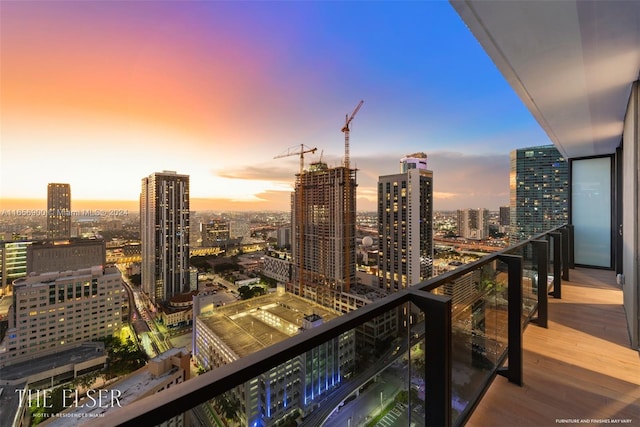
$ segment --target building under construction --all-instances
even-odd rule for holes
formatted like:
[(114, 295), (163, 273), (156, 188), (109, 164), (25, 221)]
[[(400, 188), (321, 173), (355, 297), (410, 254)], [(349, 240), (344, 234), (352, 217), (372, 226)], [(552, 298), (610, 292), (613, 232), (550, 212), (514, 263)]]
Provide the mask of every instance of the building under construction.
[(292, 245), (293, 279), (290, 284), (291, 292), (314, 300), (318, 303), (330, 307), (334, 306), (335, 295), (344, 292), (349, 292), (351, 285), (355, 283), (356, 272), (355, 239), (355, 218), (356, 170), (345, 166), (330, 168), (323, 161), (310, 164), (309, 169), (296, 175), (295, 191), (292, 195)]

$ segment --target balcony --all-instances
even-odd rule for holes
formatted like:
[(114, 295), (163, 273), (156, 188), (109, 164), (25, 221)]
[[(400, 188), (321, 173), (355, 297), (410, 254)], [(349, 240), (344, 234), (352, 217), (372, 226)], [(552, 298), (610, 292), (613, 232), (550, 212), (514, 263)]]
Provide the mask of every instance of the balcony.
[(495, 381), (479, 404), (467, 425), (472, 426), (492, 426), (505, 425), (536, 426), (557, 425), (556, 420), (632, 420), (631, 425), (640, 421), (640, 359), (637, 351), (630, 348), (622, 301), (622, 292), (613, 271), (578, 268), (571, 271), (570, 280), (562, 283), (562, 299), (550, 299), (548, 329), (533, 327), (525, 329), (523, 343), (524, 387), (516, 387), (504, 381)]
[[(94, 425), (156, 425), (188, 411), (191, 416), (216, 418), (209, 409), (220, 404), (219, 396), (231, 391), (241, 409), (240, 425), (287, 425), (294, 418), (303, 425), (369, 425), (377, 419), (390, 416), (397, 425), (537, 425), (556, 424), (556, 420), (595, 419), (636, 420), (640, 411), (640, 377), (631, 373), (640, 372), (640, 361), (635, 351), (630, 349), (619, 290), (612, 271), (571, 268), (571, 228), (562, 227), (400, 292), (197, 377), (93, 420)], [(392, 346), (359, 358), (349, 369), (340, 364), (340, 375), (318, 381), (292, 381), (286, 366), (303, 366), (315, 350), (389, 312), (403, 313)], [(308, 368), (327, 362), (315, 360)]]

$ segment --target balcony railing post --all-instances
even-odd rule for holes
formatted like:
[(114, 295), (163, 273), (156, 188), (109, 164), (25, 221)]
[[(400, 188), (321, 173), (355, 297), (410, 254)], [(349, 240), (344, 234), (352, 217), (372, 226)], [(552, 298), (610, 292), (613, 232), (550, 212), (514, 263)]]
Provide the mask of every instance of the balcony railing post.
[(561, 233), (557, 232), (552, 232), (548, 234), (552, 238), (553, 256), (553, 290), (550, 294), (555, 298), (560, 299), (561, 297), (561, 282), (562, 278), (561, 263)]
[(447, 296), (434, 295), (423, 291), (412, 291), (413, 296), (411, 300), (422, 310), (425, 316), (425, 426), (451, 426), (451, 418), (452, 336), (452, 325), (451, 318), (452, 312), (451, 297)]
[(542, 327), (547, 328), (548, 324), (548, 260), (549, 256), (548, 251), (548, 242), (545, 240), (533, 240), (532, 242), (537, 260), (537, 308), (538, 314), (536, 319), (534, 319), (535, 323)]
[(506, 377), (511, 382), (521, 386), (523, 385), (523, 362), (522, 349), (523, 345), (522, 336), (522, 288), (523, 266), (522, 257), (513, 255), (501, 255), (497, 257), (508, 265), (508, 314), (507, 318), (508, 322), (508, 367), (500, 369), (498, 373)]
[(562, 244), (561, 252), (562, 260), (562, 280), (569, 281), (569, 263), (570, 265), (569, 258), (569, 228), (562, 228), (558, 230), (561, 232)]
[(575, 268), (574, 244), (574, 227), (572, 224), (568, 224), (565, 226), (568, 231), (568, 244), (569, 250), (568, 248), (569, 253), (568, 262), (570, 270)]

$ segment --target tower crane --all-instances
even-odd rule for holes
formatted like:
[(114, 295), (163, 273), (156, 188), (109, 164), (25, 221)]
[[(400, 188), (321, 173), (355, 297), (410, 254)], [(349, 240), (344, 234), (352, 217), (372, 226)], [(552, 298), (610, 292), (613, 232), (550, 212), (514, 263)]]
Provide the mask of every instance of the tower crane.
[[(343, 290), (350, 293), (352, 268), (351, 270), (352, 255), (352, 251), (355, 247), (354, 235), (352, 233), (352, 228), (355, 228), (355, 201), (352, 197), (352, 188), (350, 163), (349, 144), (350, 131), (349, 126), (351, 122), (365, 101), (361, 100), (350, 115), (345, 116), (345, 123), (341, 130), (345, 135), (345, 149), (344, 168), (345, 196), (344, 200), (345, 208), (343, 250), (344, 261), (343, 266), (344, 283)], [(355, 183), (355, 171), (354, 173), (354, 185)]]
[(304, 165), (304, 154), (309, 153), (315, 153), (317, 150), (317, 148), (310, 148), (304, 145), (305, 144), (300, 144), (300, 148), (299, 151), (292, 151), (292, 147), (288, 149), (286, 153), (273, 157), (275, 159), (292, 156), (296, 155), (300, 155), (300, 168), (299, 173), (302, 174)]
[[(304, 278), (304, 245), (305, 241), (304, 230), (305, 215), (304, 202), (304, 197), (303, 193), (304, 189), (303, 177), (304, 161), (304, 154), (309, 153), (315, 153), (318, 149), (308, 147), (301, 143), (299, 150), (292, 151), (292, 148), (287, 149), (286, 153), (273, 157), (275, 159), (297, 155), (300, 155), (300, 164), (298, 178), (296, 209), (296, 226), (299, 245), (297, 254), (298, 258), (298, 273), (299, 295), (304, 296), (303, 290)], [(292, 230), (295, 239), (296, 233), (296, 229)], [(292, 247), (295, 247), (295, 242), (293, 242)]]
[(344, 165), (348, 170), (350, 166), (349, 139), (350, 131), (349, 126), (351, 122), (361, 107), (364, 101), (361, 100), (350, 115), (351, 116), (347, 115), (345, 119), (345, 123), (341, 130), (345, 135), (345, 154)]

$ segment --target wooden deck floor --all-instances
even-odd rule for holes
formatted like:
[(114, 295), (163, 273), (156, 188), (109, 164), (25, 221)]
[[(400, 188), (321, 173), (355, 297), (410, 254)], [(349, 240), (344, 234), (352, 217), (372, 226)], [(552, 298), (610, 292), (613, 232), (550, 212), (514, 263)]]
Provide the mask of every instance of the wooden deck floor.
[(549, 299), (549, 326), (547, 330), (531, 323), (524, 332), (524, 387), (519, 387), (498, 376), (472, 415), (466, 426), (479, 427), (510, 426), (556, 426), (561, 423), (603, 425), (608, 422), (627, 425), (640, 426), (640, 354), (631, 348), (622, 303), (622, 291), (616, 283), (614, 272), (579, 268), (570, 271), (570, 281), (562, 281), (562, 300)]

